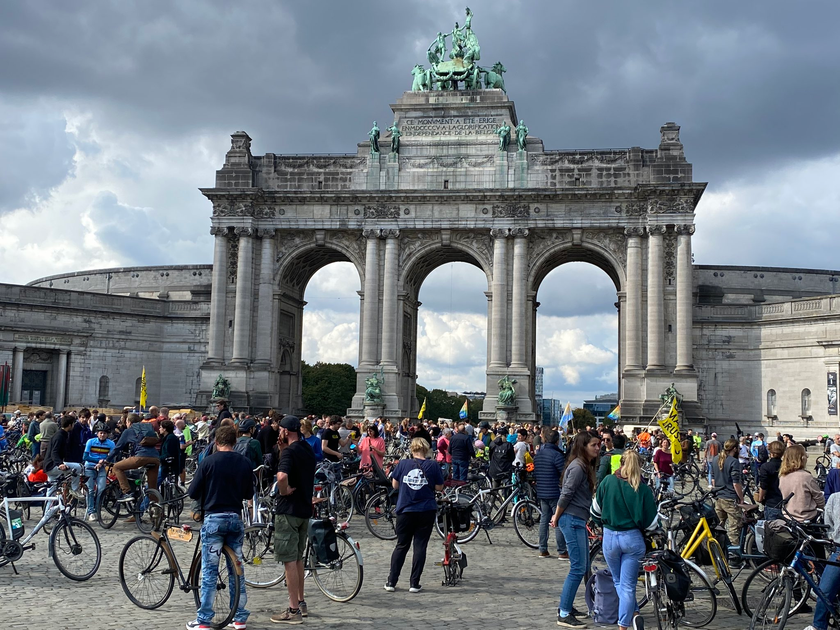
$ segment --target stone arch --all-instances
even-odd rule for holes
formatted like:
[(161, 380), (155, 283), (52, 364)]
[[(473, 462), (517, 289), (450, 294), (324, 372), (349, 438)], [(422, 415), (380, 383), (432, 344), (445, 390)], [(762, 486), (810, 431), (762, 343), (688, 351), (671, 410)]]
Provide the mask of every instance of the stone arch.
[[(455, 234), (447, 246), (439, 238), (430, 240), (410, 249), (401, 263), (400, 287), (416, 300), (423, 282), (434, 269), (450, 262), (464, 262), (480, 268), (486, 275), (489, 290), (492, 279), (492, 242), (488, 234), (484, 240), (480, 235), (468, 234)], [(400, 243), (404, 248), (406, 243)]]
[(337, 242), (331, 241), (322, 245), (314, 243), (308, 244), (301, 244), (290, 251), (280, 251), (274, 273), (274, 285), (287, 290), (295, 290), (302, 297), (309, 282), (314, 274), (322, 268), (335, 262), (350, 262), (356, 269), (360, 279), (360, 285), (364, 285), (364, 259), (352, 248)]
[(532, 256), (528, 282), (529, 291), (537, 293), (542, 282), (552, 270), (567, 262), (584, 262), (589, 263), (603, 270), (613, 282), (617, 292), (624, 291), (626, 286), (625, 258), (623, 258), (624, 236), (617, 233), (600, 237), (603, 243), (590, 239), (583, 239), (576, 243), (571, 239), (555, 238), (555, 242), (544, 246)]

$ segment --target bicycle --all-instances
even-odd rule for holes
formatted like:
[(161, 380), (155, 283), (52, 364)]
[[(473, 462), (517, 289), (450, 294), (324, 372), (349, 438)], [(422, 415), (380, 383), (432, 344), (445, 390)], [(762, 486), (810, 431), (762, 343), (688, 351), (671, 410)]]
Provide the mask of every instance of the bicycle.
[[(162, 495), (156, 489), (146, 487), (146, 472), (145, 468), (126, 471), (134, 498), (127, 502), (121, 502), (119, 499), (122, 494), (119, 484), (116, 479), (110, 477), (105, 489), (100, 495), (97, 505), (97, 520), (103, 528), (110, 529), (115, 524), (123, 510), (126, 515), (134, 517), (134, 521), (139, 531), (146, 534), (150, 533), (154, 527), (154, 523), (163, 517), (155, 511), (163, 510), (164, 502)], [(156, 463), (150, 466), (158, 467)]]
[(180, 515), (183, 510), (186, 498), (186, 493), (179, 484), (179, 475), (175, 465), (177, 459), (173, 457), (164, 459), (161, 463), (166, 466), (167, 473), (160, 482), (159, 489), (161, 497), (160, 504), (166, 512), (165, 516), (168, 521), (173, 521), (176, 525), (179, 521)]
[(438, 499), (438, 513), (442, 519), (445, 536), (443, 545), (444, 549), (444, 555), (441, 561), (434, 564), (438, 566), (442, 566), (444, 573), (444, 578), (441, 583), (442, 586), (454, 586), (462, 579), (463, 571), (467, 566), (467, 558), (457, 542), (457, 533), (470, 526), (471, 516), (471, 511), (462, 508), (448, 497), (444, 496)]
[[(328, 562), (319, 562), (310, 536), (307, 541), (303, 556), (304, 572), (305, 577), (312, 577), (321, 592), (330, 599), (337, 602), (349, 602), (361, 591), (364, 575), (363, 559), (359, 544), (346, 533), (347, 523), (337, 523), (334, 516), (323, 521), (329, 522), (335, 533), (337, 548), (336, 558)], [(277, 585), (285, 579), (285, 567), (274, 560), (274, 522), (264, 524), (256, 524), (245, 529), (243, 548), (243, 561), (247, 567), (245, 574), (245, 585), (257, 588), (267, 588)]]
[[(137, 536), (128, 541), (120, 553), (118, 572), (120, 584), (127, 598), (138, 607), (148, 610), (158, 609), (171, 597), (177, 575), (179, 589), (186, 593), (193, 592), (196, 608), (200, 608), (202, 575), (201, 562), (201, 536), (199, 531), (189, 570), (185, 576), (170, 541), (192, 542), (194, 531), (190, 525), (170, 526), (168, 522), (161, 519), (155, 522), (155, 526), (150, 534)], [(214, 611), (226, 611), (224, 621), (213, 621), (214, 628), (222, 628), (231, 622), (238, 606), (240, 595), (239, 576), (243, 575), (243, 569), (234, 552), (229, 546), (225, 545), (221, 550), (226, 571), (221, 569), (222, 563), (220, 559), (216, 582), (216, 592), (213, 605)], [(155, 513), (163, 515), (162, 506), (158, 505)]]
[[(98, 570), (101, 560), (101, 548), (99, 540), (95, 532), (87, 523), (68, 514), (69, 509), (62, 492), (52, 496), (38, 497), (17, 497), (15, 502), (41, 502), (54, 505), (45, 509), (45, 513), (29, 534), (25, 538), (21, 512), (10, 508), (10, 498), (3, 498), (0, 519), (6, 523), (0, 523), (0, 567), (10, 564), (17, 575), (15, 563), (23, 556), (24, 552), (35, 548), (35, 544), (29, 544), (36, 534), (52, 521), (58, 522), (49, 533), (49, 554), (59, 571), (68, 578), (75, 581), (85, 581), (91, 578)], [(55, 484), (68, 480), (72, 475), (66, 474), (59, 477)], [(90, 555), (91, 548), (96, 552)]]
[(641, 566), (645, 589), (645, 599), (650, 602), (657, 622), (657, 628), (661, 630), (665, 627), (677, 630), (680, 622), (685, 616), (685, 608), (684, 601), (678, 601), (672, 600), (667, 591), (666, 582), (666, 577), (661, 565), (664, 555), (672, 552), (655, 551), (648, 554), (643, 558)]

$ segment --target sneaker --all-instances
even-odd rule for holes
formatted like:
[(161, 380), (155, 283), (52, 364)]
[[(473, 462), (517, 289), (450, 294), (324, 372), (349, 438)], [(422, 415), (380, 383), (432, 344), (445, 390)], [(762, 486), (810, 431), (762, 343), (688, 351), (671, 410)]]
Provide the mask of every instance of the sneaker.
[(395, 586), (388, 583), (387, 582), (384, 586), (384, 590), (388, 592), (394, 592), (395, 590)]
[(632, 626), (632, 630), (644, 630), (644, 619), (641, 614), (638, 614), (633, 617)]
[(201, 622), (196, 620), (186, 623), (186, 630), (212, 630), (213, 626), (208, 622)]
[(294, 612), (289, 608), (270, 617), (270, 621), (274, 623), (299, 624), (303, 623), (302, 615), (300, 609), (299, 609)]
[(233, 621), (224, 627), (228, 629), (242, 630), (246, 630), (246, 621)]
[(134, 495), (130, 492), (126, 493), (124, 493), (116, 500), (118, 503), (122, 503), (126, 502), (131, 501), (134, 499)]
[(136, 518), (133, 516), (129, 517), (121, 522), (129, 524), (136, 523)]
[(558, 559), (561, 560), (569, 560), (569, 556), (568, 552), (566, 552), (558, 554)]
[(422, 586), (418, 584), (418, 585), (409, 587), (409, 592), (411, 593), (420, 593), (422, 590)]
[(538, 555), (539, 558), (548, 558), (552, 555), (547, 551), (540, 551)]
[(94, 514), (89, 514), (87, 517), (87, 521), (92, 522), (97, 520), (97, 516)]
[(308, 617), (308, 610), (307, 605), (305, 601), (301, 601), (300, 603), (299, 601), (299, 609), (301, 613), (301, 616), (304, 618)]
[(558, 613), (557, 621), (557, 625), (559, 626), (571, 628), (581, 628), (586, 627), (586, 624), (579, 620), (574, 614), (570, 614), (566, 617), (561, 617)]

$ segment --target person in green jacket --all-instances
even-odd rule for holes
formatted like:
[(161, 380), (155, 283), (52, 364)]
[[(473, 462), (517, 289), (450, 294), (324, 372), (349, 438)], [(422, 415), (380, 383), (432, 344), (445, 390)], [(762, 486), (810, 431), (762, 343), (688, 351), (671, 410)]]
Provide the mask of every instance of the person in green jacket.
[(608, 476), (617, 471), (620, 467), (620, 461), (626, 445), (626, 437), (622, 434), (616, 434), (613, 436), (604, 433), (605, 452), (601, 457), (597, 474), (597, 483), (599, 484)]
[(605, 478), (598, 487), (591, 509), (592, 516), (603, 525), (603, 552), (614, 583), (619, 600), (619, 613), (618, 624), (620, 630), (643, 630), (644, 625), (636, 600), (636, 588), (641, 561), (645, 554), (645, 545), (643, 531), (650, 531), (656, 528), (658, 519), (657, 509), (653, 493), (648, 485), (641, 483), (641, 459), (635, 451), (625, 451), (621, 458), (621, 468)]

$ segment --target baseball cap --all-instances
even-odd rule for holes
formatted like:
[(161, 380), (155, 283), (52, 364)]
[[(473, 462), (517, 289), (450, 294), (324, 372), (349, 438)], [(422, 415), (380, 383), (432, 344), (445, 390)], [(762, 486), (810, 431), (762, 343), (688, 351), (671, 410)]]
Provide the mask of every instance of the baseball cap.
[(245, 432), (253, 429), (256, 425), (255, 421), (249, 418), (240, 423), (239, 428), (239, 432)]
[(297, 416), (290, 415), (286, 415), (280, 422), (280, 427), (285, 429), (296, 433), (300, 433), (300, 422)]

